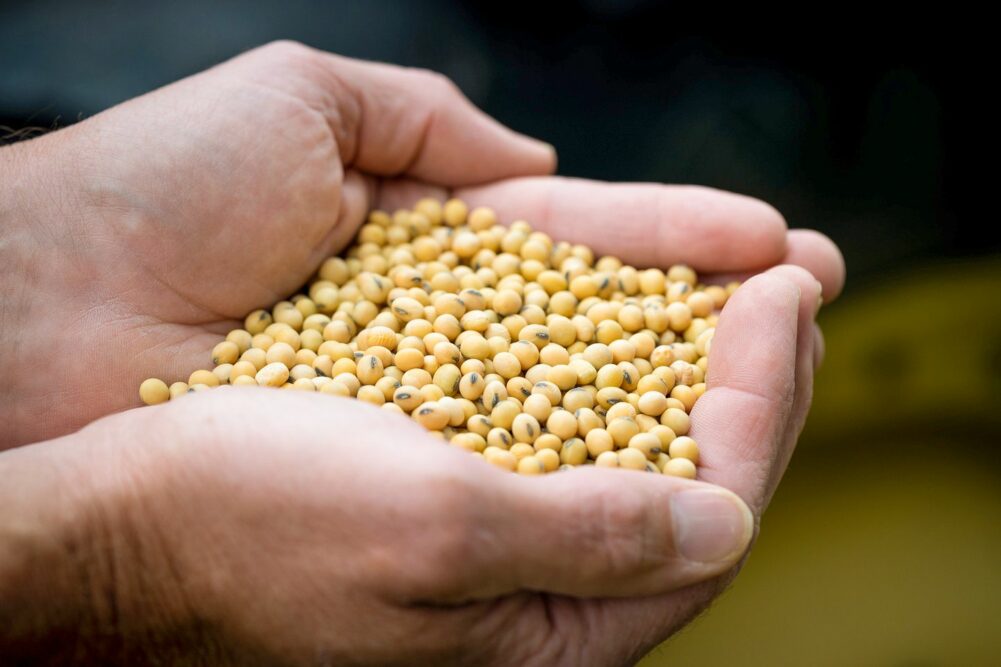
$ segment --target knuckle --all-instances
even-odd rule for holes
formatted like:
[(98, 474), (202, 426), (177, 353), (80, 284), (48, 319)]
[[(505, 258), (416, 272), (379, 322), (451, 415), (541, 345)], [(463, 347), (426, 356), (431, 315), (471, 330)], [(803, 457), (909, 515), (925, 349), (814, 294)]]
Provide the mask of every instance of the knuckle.
[(415, 69), (415, 73), (422, 83), (443, 97), (463, 97), (461, 90), (447, 75), (436, 71), (424, 69)]
[(316, 51), (302, 43), (294, 40), (276, 40), (265, 44), (256, 51), (263, 56), (285, 64), (292, 65), (310, 63), (316, 58)]
[[(593, 607), (588, 600), (542, 592), (533, 592), (498, 598), (492, 602), (489, 622), (478, 628), (473, 635), (476, 645), (483, 646), (483, 638), (489, 637), (487, 660), (488, 664), (518, 665), (525, 667), (540, 667), (552, 665), (579, 665), (602, 664), (593, 658), (598, 654), (591, 648), (587, 619)], [(601, 628), (593, 628), (600, 634)]]
[(590, 540), (595, 543), (593, 553), (597, 554), (595, 565), (604, 575), (616, 577), (629, 575), (647, 566), (654, 551), (650, 535), (650, 509), (646, 498), (637, 490), (617, 484), (613, 485), (606, 483), (597, 488), (597, 497), (592, 499), (601, 510), (590, 517), (593, 533)]
[(523, 620), (520, 632), (513, 633), (516, 645), (507, 651), (507, 655), (516, 655), (522, 660), (518, 663), (526, 667), (540, 667), (552, 665), (575, 665), (588, 664), (580, 647), (580, 638), (569, 638), (552, 616), (554, 611), (552, 607), (556, 604), (550, 596), (543, 594), (538, 597), (538, 604), (543, 610), (537, 613), (543, 618), (528, 618)]
[(645, 528), (647, 513), (645, 501), (638, 494), (630, 491), (618, 494), (614, 503), (607, 504), (606, 517), (616, 526), (621, 528), (621, 532), (632, 533), (641, 531)]
[[(422, 486), (428, 490), (424, 496), (411, 502), (400, 520), (384, 542), (371, 545), (364, 559), (371, 582), (394, 594), (419, 603), (462, 599), (480, 571), (473, 560), (477, 552), (477, 529), (472, 510), (472, 492), (469, 485), (446, 473), (431, 475)], [(407, 553), (407, 566), (400, 568), (399, 562), (400, 553)], [(419, 525), (412, 520), (424, 516)]]

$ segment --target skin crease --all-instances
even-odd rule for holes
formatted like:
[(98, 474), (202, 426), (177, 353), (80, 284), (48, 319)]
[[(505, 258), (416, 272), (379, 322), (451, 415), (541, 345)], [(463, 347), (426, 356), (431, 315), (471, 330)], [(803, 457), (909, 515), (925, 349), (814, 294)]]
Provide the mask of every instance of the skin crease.
[[(706, 272), (737, 276), (790, 261), (748, 281), (723, 309), (705, 393), (692, 414), (692, 434), (702, 446), (701, 479), (736, 491), (759, 519), (788, 462), (808, 409), (818, 349), (813, 320), (822, 289), (828, 301), (840, 291), (844, 265), (833, 243), (816, 233), (791, 231), (768, 205), (729, 193), (648, 185), (613, 186), (544, 176), (556, 166), (552, 149), (493, 124), (438, 75), (358, 62), (278, 42), (47, 136), (0, 151), (9, 196), (0, 198), (5, 224), (0, 259), (25, 279), (2, 296), (3, 366), (9, 374), (1, 407), (6, 448), (63, 435), (100, 417), (137, 404), (136, 387), (148, 375), (179, 377), (207, 363), (207, 351), (243, 314), (287, 296), (308, 278), (322, 259), (346, 244), (370, 207), (410, 206), (420, 195), (449, 193), (495, 207), (505, 222), (520, 215), (555, 234), (573, 229), (574, 239), (637, 264), (687, 260), (620, 245), (669, 224), (680, 244), (706, 230), (736, 239), (689, 260)], [(249, 664), (380, 664), (432, 662), (484, 664), (629, 664), (700, 612), (736, 574), (738, 557), (710, 567), (672, 558), (671, 495), (704, 483), (616, 471), (578, 470), (535, 481), (506, 475), (431, 439), (409, 421), (329, 397), (247, 390), (217, 390), (153, 408), (116, 414), (64, 438), (0, 454), (5, 479), (31, 478), (33, 471), (53, 467), (67, 499), (38, 483), (12, 498), (90, 507), (78, 528), (90, 578), (109, 592), (64, 608), (79, 611), (58, 622), (39, 600), (38, 617), (73, 635), (74, 627), (111, 628), (106, 660), (148, 661), (150, 646), (173, 645), (176, 661)], [(630, 233), (610, 238), (600, 221), (622, 212)], [(10, 612), (0, 593), (0, 621)]]

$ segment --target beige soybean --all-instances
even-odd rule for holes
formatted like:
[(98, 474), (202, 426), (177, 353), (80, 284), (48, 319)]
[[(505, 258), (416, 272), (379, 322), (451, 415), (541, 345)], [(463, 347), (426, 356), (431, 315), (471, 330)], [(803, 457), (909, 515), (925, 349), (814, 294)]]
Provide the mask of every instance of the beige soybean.
[(662, 472), (666, 475), (681, 477), (689, 479), (695, 479), (697, 472), (696, 465), (688, 459), (684, 458), (671, 458), (664, 466)]
[(678, 458), (682, 458), (690, 460), (694, 464), (699, 464), (699, 449), (695, 440), (687, 436), (679, 436), (672, 441), (669, 446), (668, 451), (669, 456), (673, 459)]
[(154, 405), (168, 401), (171, 397), (171, 392), (168, 386), (161, 380), (154, 378), (149, 378), (140, 385), (139, 392), (141, 400), (148, 405)]
[(453, 446), (471, 453), (500, 469), (534, 475), (582, 465), (652, 471), (694, 479), (700, 458), (697, 442), (689, 436), (691, 411), (706, 389), (706, 370), (720, 311), (738, 285), (704, 286), (690, 266), (636, 269), (611, 256), (597, 258), (589, 248), (556, 240), (518, 220), (501, 227), (494, 211), (453, 198), (443, 202), (429, 197), (396, 212), (372, 211), (343, 255), (326, 259), (305, 289), (267, 309), (255, 310), (205, 354), (212, 364), (172, 384), (150, 377), (139, 386), (139, 399), (150, 405), (224, 385), (273, 387), (355, 398), (410, 417)]
[(258, 384), (262, 386), (266, 386), (275, 387), (283, 385), (289, 378), (289, 369), (283, 364), (278, 362), (268, 364), (258, 371), (255, 377)]

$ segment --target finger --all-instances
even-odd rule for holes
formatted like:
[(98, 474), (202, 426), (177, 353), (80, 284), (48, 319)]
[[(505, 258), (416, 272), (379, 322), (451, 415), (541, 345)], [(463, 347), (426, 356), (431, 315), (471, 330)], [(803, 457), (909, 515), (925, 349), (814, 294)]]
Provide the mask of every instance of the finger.
[(367, 217), (369, 211), (375, 208), (391, 212), (400, 209), (409, 209), (422, 198), (431, 197), (443, 202), (449, 196), (446, 188), (407, 178), (377, 179), (353, 168), (345, 171), (340, 194), (340, 202), (336, 224), (331, 226), (320, 241), (312, 244), (311, 265), (318, 265), (323, 259), (347, 246)]
[[(802, 267), (811, 273), (822, 285), (824, 302), (829, 303), (839, 296), (843, 288), (845, 280), (845, 269), (844, 260), (837, 246), (827, 236), (812, 230), (793, 229), (789, 231), (787, 237), (787, 250), (780, 263)], [(703, 277), (706, 283), (723, 285), (732, 281), (744, 282), (755, 273), (749, 272), (715, 274)]]
[(449, 190), (446, 188), (407, 178), (380, 179), (375, 207), (391, 213), (400, 209), (412, 209), (415, 203), (424, 197), (430, 197), (442, 202), (450, 197)]
[(825, 339), (822, 331), (819, 325), (814, 325), (814, 371), (816, 372), (822, 366), (826, 351)]
[(839, 296), (844, 286), (846, 269), (844, 259), (839, 249), (830, 238), (819, 232), (807, 229), (790, 230), (788, 237), (788, 250), (781, 263), (803, 267), (813, 275), (822, 285), (824, 302), (829, 303)]
[[(362, 61), (321, 52), (292, 42), (276, 42), (245, 55), (243, 60), (269, 67), (280, 67), (293, 93), (323, 113), (336, 137), (344, 164), (372, 174), (384, 176), (406, 175), (436, 183), (450, 185), (475, 184), (518, 175), (548, 174), (555, 168), (555, 153), (552, 146), (511, 131), (475, 107), (446, 76), (428, 71)], [(303, 77), (312, 85), (300, 86), (297, 77)]]
[(800, 267), (780, 266), (752, 278), (739, 288), (724, 307), (712, 344), (707, 382), (709, 387), (692, 412), (692, 435), (702, 446), (700, 478), (735, 490), (759, 515), (770, 498), (777, 480), (785, 468), (812, 392), (813, 346), (813, 323), (820, 287), (810, 274)]
[(765, 502), (767, 504), (787, 466), (805, 422), (813, 394), (813, 379), (815, 367), (815, 319), (821, 306), (821, 285), (809, 272), (797, 266), (783, 265), (770, 270), (772, 274), (782, 276), (796, 284), (800, 291), (797, 328), (797, 344), (795, 366), (795, 389), (793, 393), (793, 414), (789, 425), (783, 434), (784, 438), (780, 446), (780, 455), (773, 470), (769, 492)]
[(680, 630), (693, 620), (721, 595), (737, 574), (738, 567), (719, 577), (668, 593), (631, 598), (608, 598), (592, 600), (580, 600), (565, 598), (550, 602), (550, 606), (571, 605), (576, 613), (569, 617), (578, 626), (576, 634), (594, 635), (608, 638), (604, 644), (595, 647), (596, 651), (603, 651), (609, 655), (608, 664), (636, 664), (655, 647)]
[[(784, 469), (799, 429), (798, 421), (808, 405), (814, 354), (814, 317), (819, 286), (803, 268), (782, 266), (752, 278), (735, 293), (722, 313), (713, 344), (709, 373), (710, 390), (698, 401), (692, 415), (692, 433), (702, 446), (700, 478), (730, 488), (746, 499), (759, 515), (773, 492), (776, 481)], [(592, 601), (580, 610), (588, 627), (613, 637), (628, 636), (637, 658), (691, 620), (722, 592), (737, 573), (735, 567), (722, 576), (675, 592), (634, 599), (608, 599)]]
[(330, 226), (324, 236), (317, 242), (312, 244), (312, 251), (309, 258), (309, 266), (316, 266), (330, 255), (346, 247), (364, 221), (377, 196), (377, 180), (355, 169), (349, 169), (345, 171), (341, 187), (337, 221), (334, 225)]
[(480, 187), (460, 189), (456, 194), (471, 204), (492, 206), (504, 222), (523, 217), (534, 227), (562, 240), (591, 245), (598, 253), (615, 255), (635, 265), (665, 267), (678, 263), (690, 264), (695, 270), (716, 272), (753, 270), (773, 265), (781, 260), (786, 251), (786, 227), (782, 216), (770, 206), (752, 198), (704, 187), (649, 184), (611, 184), (579, 179), (549, 178), (520, 178)]
[(492, 597), (522, 589), (583, 597), (647, 595), (671, 590), (718, 575), (734, 566), (746, 549), (753, 533), (753, 518), (747, 506), (731, 491), (699, 482), (635, 472), (591, 468), (566, 471), (542, 480), (517, 476), (503, 476), (482, 505), (481, 525), (493, 527), (489, 549), (481, 550), (482, 561), (471, 594), (476, 597)]

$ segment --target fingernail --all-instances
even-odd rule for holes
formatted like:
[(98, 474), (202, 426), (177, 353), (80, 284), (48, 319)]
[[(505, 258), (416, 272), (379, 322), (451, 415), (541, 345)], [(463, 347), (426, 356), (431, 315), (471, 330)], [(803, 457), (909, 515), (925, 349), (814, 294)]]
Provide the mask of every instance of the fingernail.
[(681, 492), (672, 498), (671, 507), (676, 548), (680, 555), (687, 560), (706, 563), (736, 560), (747, 548), (753, 532), (753, 518), (750, 511), (740, 498), (733, 493), (723, 490), (698, 489)]

